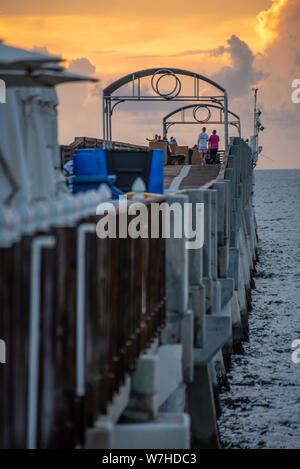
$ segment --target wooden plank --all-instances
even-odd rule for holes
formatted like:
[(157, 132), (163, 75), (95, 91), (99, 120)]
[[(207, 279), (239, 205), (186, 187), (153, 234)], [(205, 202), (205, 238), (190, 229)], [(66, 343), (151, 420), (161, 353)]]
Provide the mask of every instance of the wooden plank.
[(219, 173), (220, 165), (206, 165), (202, 166), (200, 165), (192, 166), (187, 176), (181, 181), (180, 189), (189, 188), (199, 188), (210, 181), (215, 180)]

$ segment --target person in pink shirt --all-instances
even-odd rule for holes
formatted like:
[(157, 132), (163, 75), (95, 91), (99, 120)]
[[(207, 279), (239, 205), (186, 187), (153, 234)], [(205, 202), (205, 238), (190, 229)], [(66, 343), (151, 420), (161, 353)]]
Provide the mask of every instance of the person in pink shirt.
[(213, 130), (213, 132), (211, 136), (209, 138), (210, 159), (210, 163), (215, 165), (218, 150), (219, 146), (219, 140), (220, 140), (216, 130)]

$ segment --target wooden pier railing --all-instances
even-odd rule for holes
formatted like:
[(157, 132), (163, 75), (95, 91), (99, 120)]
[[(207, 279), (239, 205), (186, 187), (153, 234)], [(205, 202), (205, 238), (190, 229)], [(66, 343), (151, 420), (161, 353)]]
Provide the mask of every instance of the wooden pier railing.
[[(95, 138), (87, 137), (76, 137), (74, 141), (68, 145), (64, 145), (61, 147), (62, 151), (62, 164), (64, 164), (72, 158), (73, 154), (76, 149), (89, 148), (103, 148), (103, 140)], [(124, 142), (112, 141), (112, 149), (129, 150), (144, 150), (148, 147), (144, 145), (138, 145)]]
[(86, 428), (91, 425), (98, 416), (105, 413), (108, 405), (125, 380), (126, 375), (134, 370), (138, 357), (158, 334), (165, 322), (165, 241), (162, 237), (154, 238), (98, 239), (95, 230), (99, 217), (93, 216), (82, 220), (72, 227), (61, 227), (26, 237), (8, 248), (0, 248), (0, 311), (1, 337), (7, 345), (6, 364), (1, 365), (0, 382), (1, 405), (0, 422), (0, 448), (60, 448), (70, 448), (82, 445)]

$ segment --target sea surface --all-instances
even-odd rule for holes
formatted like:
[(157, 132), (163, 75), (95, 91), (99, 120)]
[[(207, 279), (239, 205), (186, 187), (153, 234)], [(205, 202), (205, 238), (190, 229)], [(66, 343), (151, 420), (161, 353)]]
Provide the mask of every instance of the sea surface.
[(255, 175), (255, 196), (254, 201), (259, 237), (259, 261), (255, 278), (256, 288), (252, 293), (253, 309), (249, 314), (250, 342), (244, 344), (245, 355), (233, 355), (232, 360), (232, 368), (228, 375), (231, 390), (221, 393), (222, 416), (219, 421), (220, 437), (224, 448), (300, 448), (300, 364), (293, 363), (291, 345), (293, 340), (300, 338), (300, 170), (256, 170)]

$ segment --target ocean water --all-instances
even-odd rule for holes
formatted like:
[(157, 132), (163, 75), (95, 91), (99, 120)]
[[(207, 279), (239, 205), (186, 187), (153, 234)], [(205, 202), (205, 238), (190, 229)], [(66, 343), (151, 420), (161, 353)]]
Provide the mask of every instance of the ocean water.
[(228, 376), (231, 390), (221, 393), (222, 415), (219, 421), (220, 437), (224, 448), (300, 448), (300, 364), (293, 364), (291, 344), (293, 340), (300, 338), (300, 170), (265, 170), (255, 172), (255, 195), (254, 202), (260, 242), (259, 253), (260, 260), (256, 266), (257, 272), (255, 277), (256, 289), (252, 292), (253, 309), (249, 314), (250, 342), (244, 344), (245, 355), (233, 355), (232, 368)]

